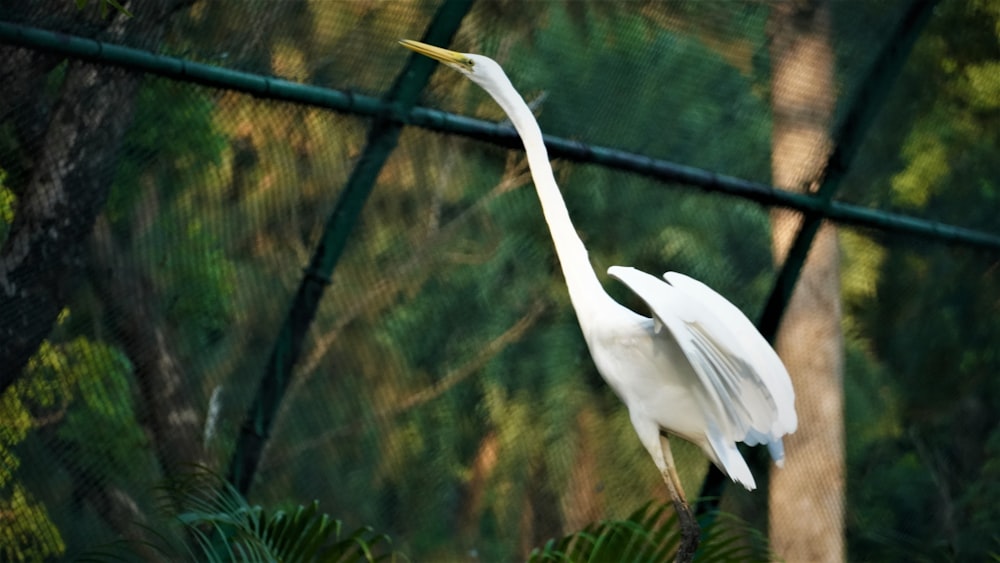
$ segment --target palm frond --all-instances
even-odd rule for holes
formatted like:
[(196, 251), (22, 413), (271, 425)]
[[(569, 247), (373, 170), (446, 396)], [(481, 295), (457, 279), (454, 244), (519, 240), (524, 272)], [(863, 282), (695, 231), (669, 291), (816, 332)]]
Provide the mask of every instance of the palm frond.
[(319, 561), (360, 561), (373, 562), (395, 557), (388, 549), (389, 537), (376, 533), (369, 527), (362, 527), (344, 537), (342, 522), (320, 512), (318, 500), (289, 510), (268, 510), (259, 506), (250, 506), (238, 491), (221, 478), (205, 471), (194, 472), (189, 481), (179, 483), (169, 489), (169, 497), (174, 505), (183, 509), (177, 517), (195, 538), (204, 558), (225, 561), (281, 561), (287, 563)]
[(287, 563), (318, 562), (368, 562), (395, 561), (397, 554), (389, 549), (390, 539), (366, 526), (345, 535), (342, 522), (320, 512), (318, 500), (286, 510), (269, 510), (259, 506), (251, 506), (238, 491), (222, 478), (205, 468), (199, 466), (181, 476), (165, 482), (157, 487), (159, 511), (169, 521), (180, 526), (181, 534), (164, 533), (156, 528), (143, 526), (156, 541), (152, 543), (107, 546), (89, 551), (84, 558), (89, 561), (134, 560), (139, 547), (162, 554), (164, 559), (215, 562), (280, 562)]
[[(592, 524), (580, 531), (548, 542), (531, 553), (528, 563), (559, 562), (587, 563), (617, 561), (659, 563), (672, 560), (677, 550), (680, 538), (677, 518), (669, 504), (647, 503), (622, 520), (608, 520)], [(717, 514), (712, 522), (702, 527), (702, 539), (694, 560), (700, 562), (725, 562), (770, 561), (772, 558), (764, 536), (736, 517), (728, 514)]]

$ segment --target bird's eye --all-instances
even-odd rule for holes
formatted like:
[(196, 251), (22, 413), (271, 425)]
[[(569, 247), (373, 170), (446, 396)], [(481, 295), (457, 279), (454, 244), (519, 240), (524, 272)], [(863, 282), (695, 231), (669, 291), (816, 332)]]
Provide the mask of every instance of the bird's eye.
[(470, 71), (474, 70), (475, 62), (471, 59), (467, 58), (463, 58), (460, 63), (464, 68), (465, 70)]

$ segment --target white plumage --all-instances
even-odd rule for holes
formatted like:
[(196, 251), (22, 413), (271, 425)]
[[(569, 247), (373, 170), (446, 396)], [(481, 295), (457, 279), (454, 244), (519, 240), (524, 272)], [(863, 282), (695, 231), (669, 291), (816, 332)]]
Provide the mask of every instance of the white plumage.
[(694, 443), (732, 479), (753, 490), (756, 482), (735, 443), (766, 444), (779, 467), (784, 457), (781, 436), (795, 431), (797, 425), (792, 384), (778, 356), (742, 312), (720, 295), (696, 280), (675, 272), (666, 273), (663, 280), (629, 267), (614, 266), (607, 272), (630, 288), (650, 307), (651, 317), (642, 316), (615, 302), (602, 287), (590, 263), (584, 245), (574, 229), (551, 169), (540, 129), (531, 112), (497, 63), (483, 56), (455, 52), (404, 39), (402, 45), (452, 67), (485, 89), (502, 107), (522, 138), (535, 184), (582, 331), (599, 372), (627, 406), (633, 426), (667, 483), (690, 517), (663, 432), (679, 436)]

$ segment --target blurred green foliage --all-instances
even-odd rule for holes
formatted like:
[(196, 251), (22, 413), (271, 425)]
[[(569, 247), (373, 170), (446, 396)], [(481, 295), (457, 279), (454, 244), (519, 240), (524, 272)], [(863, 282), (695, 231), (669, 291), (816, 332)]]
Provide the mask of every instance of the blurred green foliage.
[[(987, 503), (998, 491), (992, 469), (997, 463), (996, 441), (1000, 435), (1000, 384), (994, 375), (1000, 370), (998, 307), (1000, 295), (995, 258), (926, 244), (894, 251), (906, 243), (889, 237), (874, 237), (848, 252), (852, 266), (878, 256), (877, 276), (868, 275), (867, 290), (845, 294), (853, 353), (849, 357), (847, 400), (850, 552), (865, 560), (929, 560), (982, 558), (998, 549), (997, 510)], [(987, 73), (1000, 59), (1000, 1), (944, 2), (918, 44), (897, 89), (913, 93), (906, 103), (890, 104), (874, 126), (868, 152), (860, 156), (849, 180), (870, 187), (866, 192), (851, 190), (851, 197), (878, 204), (898, 206), (928, 217), (995, 232), (995, 210), (1000, 166), (994, 156), (1000, 144), (995, 98), (1000, 79)], [(845, 269), (844, 279), (861, 275)]]
[[(56, 439), (72, 445), (79, 454), (75, 462), (83, 471), (106, 478), (127, 478), (139, 459), (134, 452), (145, 445), (145, 439), (136, 423), (128, 378), (131, 367), (127, 358), (112, 346), (80, 336), (59, 345), (46, 340), (29, 365), (26, 374), (6, 393), (0, 406), (0, 460), (0, 507), (6, 524), (0, 534), (0, 553), (6, 561), (30, 561), (62, 555), (66, 548), (62, 534), (51, 519), (47, 510), (18, 478), (22, 458), (16, 451), (32, 434), (55, 426)], [(59, 324), (65, 324), (71, 313), (64, 311)]]
[[(101, 17), (106, 18), (114, 10), (132, 18), (133, 14), (127, 9), (117, 0), (99, 0), (98, 4)], [(75, 0), (76, 8), (83, 11), (90, 3), (90, 0)]]

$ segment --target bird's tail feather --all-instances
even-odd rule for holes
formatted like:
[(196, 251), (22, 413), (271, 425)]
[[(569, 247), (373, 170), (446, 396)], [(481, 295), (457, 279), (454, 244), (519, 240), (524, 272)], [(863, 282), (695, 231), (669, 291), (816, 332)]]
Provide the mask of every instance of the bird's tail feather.
[(710, 432), (708, 437), (711, 448), (715, 455), (717, 463), (720, 467), (733, 481), (743, 485), (746, 489), (751, 491), (756, 489), (756, 483), (749, 467), (734, 443), (729, 443)]

